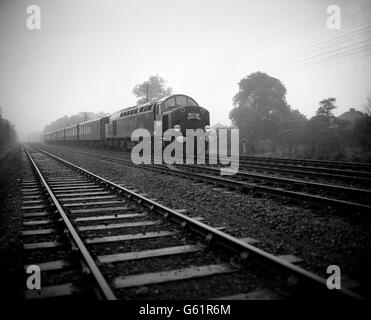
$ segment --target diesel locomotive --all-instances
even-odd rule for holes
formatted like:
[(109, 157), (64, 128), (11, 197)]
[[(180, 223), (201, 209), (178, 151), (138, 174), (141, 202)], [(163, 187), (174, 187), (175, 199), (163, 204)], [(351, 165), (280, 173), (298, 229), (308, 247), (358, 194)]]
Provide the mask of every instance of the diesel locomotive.
[(198, 104), (193, 98), (183, 94), (176, 94), (155, 100), (139, 105), (122, 109), (111, 115), (92, 120), (86, 121), (72, 126), (49, 132), (45, 134), (45, 142), (54, 143), (81, 145), (92, 147), (104, 147), (112, 149), (130, 151), (136, 142), (131, 142), (131, 135), (134, 130), (140, 128), (148, 130), (153, 136), (154, 132), (154, 125), (155, 121), (162, 121), (162, 129), (164, 133), (168, 129), (176, 127), (185, 137), (187, 129), (202, 129), (207, 130), (210, 124), (210, 119), (209, 112)]

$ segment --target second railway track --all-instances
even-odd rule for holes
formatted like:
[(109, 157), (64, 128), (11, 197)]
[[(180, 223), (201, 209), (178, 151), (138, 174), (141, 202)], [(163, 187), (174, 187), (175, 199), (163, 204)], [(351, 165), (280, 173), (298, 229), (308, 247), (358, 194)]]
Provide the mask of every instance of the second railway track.
[(271, 157), (249, 156), (241, 156), (241, 161), (246, 161), (247, 163), (255, 162), (253, 163), (259, 162), (271, 164), (281, 164), (285, 165), (289, 164), (294, 166), (305, 167), (309, 170), (313, 170), (318, 169), (324, 172), (335, 172), (331, 170), (338, 171), (341, 175), (344, 170), (349, 171), (349, 175), (353, 175), (352, 171), (356, 171), (361, 175), (364, 173), (369, 176), (371, 172), (371, 164), (369, 163), (352, 162), (338, 161), (330, 161), (322, 160), (289, 158)]
[[(26, 228), (33, 225), (32, 230), (24, 230), (25, 250), (39, 252), (31, 262), (41, 266), (42, 274), (55, 273), (49, 277), (47, 286), (29, 296), (33, 298), (61, 296), (85, 292), (98, 293), (97, 298), (110, 299), (122, 298), (127, 299), (173, 299), (263, 298), (311, 297), (344, 298), (362, 298), (344, 287), (340, 290), (328, 290), (326, 280), (280, 257), (274, 256), (253, 246), (250, 239), (237, 239), (180, 212), (166, 207), (136, 192), (102, 178), (53, 155), (35, 149), (25, 150), (34, 172), (34, 179), (29, 175), (23, 184), (28, 197), (39, 197), (34, 200), (30, 198), (23, 209), (27, 218)], [(71, 246), (73, 254), (64, 254), (61, 261), (50, 261), (52, 254), (43, 254), (62, 246)], [(83, 272), (75, 271), (72, 283), (66, 281), (66, 276), (55, 275), (74, 265), (79, 266)], [(35, 196), (32, 192), (41, 193)]]

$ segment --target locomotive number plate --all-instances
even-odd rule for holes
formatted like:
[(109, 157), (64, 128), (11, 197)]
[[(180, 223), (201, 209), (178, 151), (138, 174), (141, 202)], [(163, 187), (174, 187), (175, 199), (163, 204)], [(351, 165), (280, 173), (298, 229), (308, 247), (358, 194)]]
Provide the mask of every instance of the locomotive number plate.
[(188, 113), (187, 115), (187, 119), (190, 120), (194, 119), (196, 120), (200, 120), (200, 114), (198, 113)]

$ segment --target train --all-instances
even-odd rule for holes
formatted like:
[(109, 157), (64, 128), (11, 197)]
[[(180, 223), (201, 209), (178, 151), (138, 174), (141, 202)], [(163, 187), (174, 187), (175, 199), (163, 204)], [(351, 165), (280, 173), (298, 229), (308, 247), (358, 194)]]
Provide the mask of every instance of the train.
[(91, 147), (100, 147), (118, 150), (123, 150), (130, 151), (137, 142), (131, 140), (131, 135), (134, 130), (139, 128), (148, 130), (153, 138), (155, 121), (162, 121), (162, 129), (164, 133), (168, 129), (176, 127), (186, 137), (186, 129), (200, 129), (207, 130), (210, 126), (210, 115), (208, 110), (202, 107), (192, 98), (183, 94), (174, 94), (131, 107), (124, 108), (110, 115), (87, 121), (46, 133), (44, 139), (46, 143), (61, 144), (67, 144)]

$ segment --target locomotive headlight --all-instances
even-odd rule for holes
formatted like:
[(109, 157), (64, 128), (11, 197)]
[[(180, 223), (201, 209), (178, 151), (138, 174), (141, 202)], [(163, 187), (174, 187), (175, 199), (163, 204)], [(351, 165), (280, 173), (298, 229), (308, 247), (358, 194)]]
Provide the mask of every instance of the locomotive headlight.
[(176, 124), (174, 127), (174, 129), (176, 132), (180, 132), (181, 128), (180, 125)]
[(210, 126), (208, 125), (205, 126), (205, 131), (208, 132), (210, 131)]
[(201, 113), (204, 113), (205, 111), (206, 110), (202, 108), (200, 109)]

